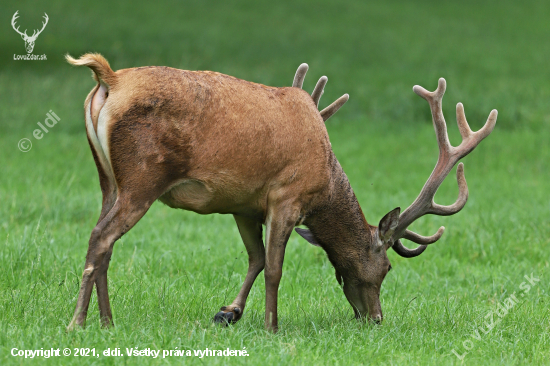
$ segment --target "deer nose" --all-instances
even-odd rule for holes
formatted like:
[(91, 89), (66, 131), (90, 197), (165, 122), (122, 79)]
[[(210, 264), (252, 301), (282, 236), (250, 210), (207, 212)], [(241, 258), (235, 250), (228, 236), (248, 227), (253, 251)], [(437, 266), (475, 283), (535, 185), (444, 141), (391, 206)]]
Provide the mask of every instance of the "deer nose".
[(382, 322), (383, 318), (381, 314), (377, 314), (371, 318), (374, 323), (380, 325)]

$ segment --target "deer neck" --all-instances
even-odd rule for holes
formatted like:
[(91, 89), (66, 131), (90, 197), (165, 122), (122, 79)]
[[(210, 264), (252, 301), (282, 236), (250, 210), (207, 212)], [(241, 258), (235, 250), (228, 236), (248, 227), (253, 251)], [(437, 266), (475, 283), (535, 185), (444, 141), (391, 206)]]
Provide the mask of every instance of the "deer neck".
[(347, 177), (338, 161), (333, 154), (332, 175), (329, 191), (322, 205), (309, 214), (304, 223), (310, 230), (321, 247), (326, 251), (329, 258), (336, 268), (347, 267), (345, 263), (360, 254), (371, 241), (371, 227), (367, 222)]

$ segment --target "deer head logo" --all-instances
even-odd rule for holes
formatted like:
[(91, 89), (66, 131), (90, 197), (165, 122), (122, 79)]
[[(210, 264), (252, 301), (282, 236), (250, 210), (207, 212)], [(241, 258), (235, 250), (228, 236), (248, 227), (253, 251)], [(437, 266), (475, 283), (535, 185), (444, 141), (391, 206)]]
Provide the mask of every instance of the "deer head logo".
[(49, 19), (46, 12), (44, 16), (45, 21), (41, 30), (34, 30), (32, 36), (28, 36), (26, 33), (27, 29), (23, 32), (19, 32), (19, 27), (16, 28), (16, 20), (19, 16), (18, 15), (18, 10), (13, 16), (11, 23), (14, 30), (19, 33), (25, 42), (25, 47), (28, 54), (32, 53), (36, 40), (39, 34), (43, 31), (47, 24)]

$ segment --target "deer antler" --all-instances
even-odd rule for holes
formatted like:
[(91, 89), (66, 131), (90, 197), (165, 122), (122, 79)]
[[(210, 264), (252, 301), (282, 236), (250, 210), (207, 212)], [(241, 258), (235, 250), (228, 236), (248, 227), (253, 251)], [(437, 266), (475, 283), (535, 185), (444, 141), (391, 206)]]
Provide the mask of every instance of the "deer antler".
[[(320, 113), (324, 121), (326, 121), (333, 115), (346, 103), (349, 98), (349, 94), (345, 94), (339, 98), (327, 107), (323, 109)], [(324, 92), (324, 88), (328, 80), (327, 76), (322, 76), (317, 83), (311, 95), (316, 105), (318, 106), (321, 97)], [(298, 68), (296, 72), (292, 86), (302, 88), (304, 79), (309, 67), (306, 63), (302, 63)]]
[(45, 18), (45, 22), (43, 22), (43, 26), (41, 30), (37, 31), (38, 30), (34, 30), (33, 35), (29, 38), (36, 39), (40, 33), (44, 30), (47, 24), (49, 19), (46, 13), (44, 13), (46, 14), (42, 17)]
[(11, 24), (14, 30), (22, 36), (28, 37), (27, 33), (26, 35), (26, 29), (23, 33), (19, 31), (19, 25), (16, 29), (16, 20), (19, 16), (18, 15), (18, 9), (14, 15), (13, 15), (12, 19)]
[[(468, 196), (468, 189), (464, 173), (463, 163), (459, 164), (457, 168), (457, 178), (459, 189), (459, 196), (454, 204), (447, 206), (436, 204), (433, 200), (437, 190), (456, 162), (468, 154), (486, 137), (492, 132), (497, 120), (497, 110), (492, 110), (485, 125), (477, 133), (471, 130), (466, 120), (462, 103), (458, 103), (456, 109), (458, 127), (463, 140), (458, 147), (453, 147), (449, 142), (446, 125), (442, 111), (442, 99), (446, 89), (446, 80), (440, 77), (437, 89), (432, 93), (417, 85), (412, 90), (429, 103), (439, 148), (439, 156), (436, 166), (415, 201), (400, 215), (398, 226), (393, 235), (394, 243), (392, 247), (399, 255), (409, 258), (419, 255), (426, 249), (427, 245), (436, 242), (442, 235), (445, 228), (441, 227), (436, 234), (429, 237), (422, 236), (407, 229), (415, 220), (427, 214), (433, 214), (443, 216), (453, 215), (461, 210), (466, 203)], [(422, 245), (412, 250), (405, 247), (401, 242), (401, 237)]]

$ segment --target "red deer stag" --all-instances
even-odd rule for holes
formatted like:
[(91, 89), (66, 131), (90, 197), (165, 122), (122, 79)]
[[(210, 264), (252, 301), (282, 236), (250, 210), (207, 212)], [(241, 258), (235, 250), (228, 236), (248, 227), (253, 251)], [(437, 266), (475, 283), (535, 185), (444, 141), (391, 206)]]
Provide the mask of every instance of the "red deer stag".
[[(295, 229), (307, 241), (324, 249), (336, 270), (336, 276), (357, 318), (369, 318), (377, 322), (383, 320), (379, 298), (382, 281), (391, 267), (385, 251), (391, 247), (401, 256), (414, 258), (442, 236), (443, 227), (432, 237), (423, 237), (406, 229), (414, 220), (426, 214), (449, 215), (456, 213), (464, 206), (468, 195), (462, 164), (456, 169), (460, 192), (457, 202), (449, 207), (434, 204), (433, 198), (438, 187), (457, 161), (475, 148), (493, 130), (498, 112), (492, 111), (486, 124), (479, 132), (472, 132), (465, 119), (462, 104), (457, 105), (458, 126), (464, 140), (459, 147), (452, 147), (449, 143), (440, 104), (445, 90), (445, 80), (440, 78), (437, 90), (431, 93), (417, 86), (413, 90), (429, 102), (440, 151), (437, 165), (415, 202), (401, 214), (398, 207), (383, 217), (377, 228), (367, 223), (348, 180), (332, 150), (324, 123), (349, 97), (345, 95), (320, 112), (316, 109), (327, 78), (320, 79), (311, 96), (301, 89), (307, 68), (304, 63), (299, 67), (292, 87), (278, 88), (256, 84), (218, 73), (187, 71), (164, 67), (143, 67), (114, 71), (100, 54), (87, 54), (76, 60), (67, 55), (68, 63), (90, 67), (97, 83), (84, 102), (87, 136), (98, 171), (103, 198), (99, 220), (91, 235), (74, 316), (68, 329), (84, 325), (92, 290), (95, 282), (102, 323), (107, 326), (113, 324), (107, 289), (107, 271), (115, 241), (134, 226), (157, 198), (168, 206), (206, 214), (214, 213), (233, 214), (249, 257), (249, 268), (242, 287), (234, 301), (220, 310), (214, 318), (217, 322), (231, 323), (241, 319), (249, 292), (258, 274), (264, 269), (266, 293), (265, 327), (277, 331), (277, 297), (286, 245), (293, 228), (303, 224), (310, 229)], [(422, 245), (412, 251), (401, 244), (401, 237)], [(262, 225), (266, 225), (265, 246), (262, 237)]]

